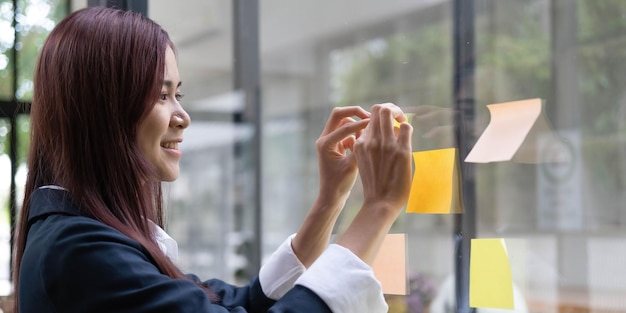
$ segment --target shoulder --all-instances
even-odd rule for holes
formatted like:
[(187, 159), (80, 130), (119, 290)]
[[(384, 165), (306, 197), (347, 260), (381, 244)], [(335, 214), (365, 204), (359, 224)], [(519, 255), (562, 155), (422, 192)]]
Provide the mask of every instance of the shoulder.
[[(25, 252), (20, 275), (21, 295), (24, 285), (31, 289), (25, 291), (28, 295), (45, 297), (57, 311), (72, 312), (134, 312), (171, 311), (184, 312), (190, 309), (209, 306), (210, 302), (204, 291), (188, 280), (171, 278), (161, 273), (140, 244), (113, 228), (90, 218), (78, 216), (51, 215), (34, 223), (29, 231), (27, 248)], [(37, 290), (43, 290), (43, 294)]]
[(98, 279), (100, 275), (125, 269), (125, 262), (141, 263), (142, 267), (158, 272), (148, 255), (140, 244), (117, 230), (105, 224), (90, 218), (79, 216), (51, 215), (34, 223), (29, 231), (24, 259), (32, 258), (39, 259), (43, 277), (49, 282), (57, 282), (77, 281)]
[[(94, 257), (96, 262), (104, 253), (117, 252), (106, 258), (124, 257), (124, 252), (136, 254), (138, 256), (143, 255), (145, 260), (148, 260), (146, 251), (138, 242), (123, 234), (118, 230), (99, 221), (82, 215), (78, 207), (74, 205), (68, 192), (63, 189), (53, 188), (38, 188), (31, 196), (26, 244), (24, 259), (31, 261), (35, 259), (40, 260), (47, 269), (47, 274), (51, 274), (69, 267), (79, 262), (85, 262)], [(81, 263), (83, 267), (93, 263)]]
[(41, 257), (48, 258), (50, 262), (61, 261), (65, 264), (71, 264), (82, 258), (96, 254), (108, 252), (112, 249), (126, 250), (130, 251), (134, 250), (144, 255), (143, 248), (138, 242), (123, 234), (116, 229), (96, 220), (81, 216), (69, 216), (56, 214), (34, 222), (28, 233), (26, 249), (37, 248), (37, 252)]

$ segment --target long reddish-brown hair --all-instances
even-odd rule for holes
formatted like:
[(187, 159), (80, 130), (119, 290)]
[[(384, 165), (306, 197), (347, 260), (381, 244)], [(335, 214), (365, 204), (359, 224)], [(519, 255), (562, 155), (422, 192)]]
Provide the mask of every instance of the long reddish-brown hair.
[(162, 273), (174, 278), (185, 277), (159, 249), (153, 238), (149, 219), (163, 226), (162, 191), (153, 168), (142, 154), (136, 140), (137, 124), (148, 114), (157, 101), (164, 79), (166, 47), (173, 47), (167, 33), (156, 23), (136, 13), (99, 7), (78, 10), (69, 15), (55, 27), (42, 47), (34, 75), (34, 92), (31, 110), (31, 140), (28, 161), (29, 172), (25, 188), (25, 196), (17, 230), (14, 264), (15, 303), (17, 310), (20, 264), (25, 247), (28, 230), (29, 197), (36, 188), (46, 185), (57, 185), (66, 188), (83, 213), (116, 229), (144, 246)]

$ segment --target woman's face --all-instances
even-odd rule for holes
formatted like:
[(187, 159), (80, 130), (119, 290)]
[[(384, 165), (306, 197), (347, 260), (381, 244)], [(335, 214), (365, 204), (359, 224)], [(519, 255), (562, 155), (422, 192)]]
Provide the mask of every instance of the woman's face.
[(158, 101), (153, 108), (145, 118), (138, 126), (137, 139), (140, 148), (150, 163), (154, 166), (161, 181), (173, 181), (179, 176), (179, 163), (182, 153), (179, 149), (179, 145), (183, 138), (183, 131), (190, 123), (190, 118), (180, 104), (179, 101), (182, 96), (180, 92), (180, 87), (181, 83), (174, 51), (168, 46), (165, 58), (165, 74), (164, 81)]

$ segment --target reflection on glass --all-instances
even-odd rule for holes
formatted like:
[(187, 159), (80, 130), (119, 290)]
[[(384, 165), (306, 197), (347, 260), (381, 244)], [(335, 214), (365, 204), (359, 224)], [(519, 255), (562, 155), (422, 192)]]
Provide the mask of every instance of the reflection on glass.
[(0, 100), (9, 100), (12, 98), (13, 82), (13, 58), (12, 49), (14, 45), (14, 31), (12, 26), (13, 16), (13, 2), (10, 0), (0, 0)]
[(16, 201), (19, 210), (23, 201), (24, 187), (26, 180), (27, 169), (26, 168), (26, 155), (29, 142), (29, 125), (30, 117), (27, 115), (18, 115), (16, 122), (17, 129), (12, 130), (10, 119), (0, 119), (0, 296), (7, 295), (11, 292), (11, 288), (9, 272), (10, 266), (10, 204), (11, 166), (11, 161), (9, 155), (11, 131), (17, 131), (17, 171), (15, 176), (16, 192)]
[[(519, 310), (533, 312), (586, 311), (623, 312), (626, 271), (623, 266), (626, 235), (626, 192), (626, 36), (626, 3), (622, 0), (537, 0), (521, 1), (475, 0), (475, 12), (462, 12), (475, 20), (475, 83), (474, 100), (474, 124), (466, 126), (476, 139), (490, 122), (486, 105), (539, 97), (545, 101), (546, 116), (565, 148), (547, 145), (543, 155), (565, 151), (566, 164), (521, 164), (509, 162), (476, 165), (476, 177), (465, 177), (476, 184), (478, 238), (497, 237), (517, 240), (509, 250), (514, 285), (524, 302)], [(393, 102), (414, 113), (414, 151), (454, 147), (453, 70), (452, 2), (446, 1), (363, 1), (357, 6), (343, 6), (334, 1), (283, 2), (279, 11), (272, 2), (262, 2), (263, 136), (263, 252), (270, 252), (297, 227), (316, 195), (317, 182), (314, 143), (331, 107)], [(185, 12), (186, 25), (167, 27), (173, 38), (180, 38), (181, 73), (186, 74), (192, 100), (186, 104), (195, 122), (189, 128), (188, 155), (181, 163), (181, 177), (171, 188), (171, 230), (180, 237), (183, 267), (227, 279), (234, 277), (233, 268), (220, 267), (222, 261), (245, 262), (237, 252), (245, 248), (245, 234), (235, 232), (242, 208), (236, 204), (247, 192), (240, 181), (252, 181), (249, 172), (236, 172), (237, 164), (249, 161), (237, 148), (247, 133), (222, 118), (217, 126), (211, 114), (222, 117), (234, 112), (200, 107), (201, 100), (223, 92), (232, 75), (229, 29), (228, 8), (206, 2), (195, 11), (211, 12), (209, 19)], [(454, 312), (452, 215), (401, 215), (392, 230), (408, 234), (410, 297), (389, 296), (390, 312)], [(340, 233), (356, 213), (363, 195), (358, 181), (335, 231)], [(172, 4), (155, 4), (152, 8), (167, 24), (170, 11), (183, 16)], [(208, 51), (214, 54), (211, 58), (200, 57)]]
[(0, 296), (7, 295), (10, 293), (10, 276), (9, 272), (10, 264), (10, 223), (9, 202), (11, 163), (8, 155), (10, 130), (10, 121), (7, 119), (0, 119)]
[(17, 20), (18, 40), (14, 47), (18, 50), (18, 78), (16, 94), (17, 99), (24, 101), (29, 101), (32, 97), (34, 68), (39, 50), (48, 34), (53, 28), (67, 13), (67, 0), (18, 0)]
[(17, 131), (17, 168), (15, 176), (16, 194), (16, 201), (18, 213), (21, 208), (23, 202), (24, 192), (24, 188), (26, 183), (27, 169), (26, 165), (28, 149), (30, 142), (30, 115), (19, 114), (16, 121)]

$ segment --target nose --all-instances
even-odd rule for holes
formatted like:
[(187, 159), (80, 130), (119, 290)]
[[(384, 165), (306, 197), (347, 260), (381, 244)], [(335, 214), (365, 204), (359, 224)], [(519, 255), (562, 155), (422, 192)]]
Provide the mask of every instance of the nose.
[(172, 115), (170, 122), (170, 127), (174, 127), (184, 129), (188, 127), (191, 121), (189, 115), (184, 109), (180, 108), (179, 109), (175, 111)]

